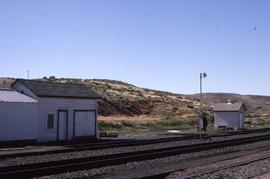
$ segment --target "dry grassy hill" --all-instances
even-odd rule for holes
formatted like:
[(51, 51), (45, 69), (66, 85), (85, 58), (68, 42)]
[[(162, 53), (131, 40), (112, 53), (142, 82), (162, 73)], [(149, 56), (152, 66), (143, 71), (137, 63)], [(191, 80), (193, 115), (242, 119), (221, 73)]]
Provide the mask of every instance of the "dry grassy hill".
[[(250, 95), (242, 95), (230, 93), (205, 93), (204, 95), (204, 99), (209, 105), (213, 105), (214, 103), (225, 102), (229, 99), (233, 102), (244, 102), (246, 105), (248, 109), (248, 117), (251, 119), (263, 119), (268, 120), (270, 117), (270, 96)], [(194, 94), (196, 95), (190, 95), (190, 98), (197, 99), (199, 99), (199, 94)]]
[[(171, 93), (152, 90), (136, 87), (136, 86), (118, 81), (110, 80), (104, 80), (92, 79), (88, 80), (80, 79), (71, 79), (65, 78), (57, 79), (52, 77), (50, 78), (44, 78), (41, 80), (60, 82), (64, 83), (68, 82), (77, 83), (81, 83), (85, 84), (93, 89), (101, 95), (104, 99), (100, 103), (99, 111), (101, 116), (123, 115), (127, 116), (142, 115), (147, 115), (164, 117), (170, 114), (174, 114), (183, 118), (197, 115), (198, 106), (199, 104), (197, 100), (190, 99), (183, 95), (179, 95)], [(0, 78), (0, 85), (7, 87), (15, 80), (11, 78)]]
[[(145, 126), (149, 125), (149, 121), (153, 123), (159, 120), (160, 124), (156, 127), (160, 127), (159, 125), (180, 125), (186, 124), (191, 125), (195, 125), (198, 119), (199, 103), (199, 94), (189, 95), (184, 95), (142, 88), (123, 82), (113, 80), (91, 79), (76, 79), (62, 78), (48, 77), (41, 80), (60, 82), (64, 83), (68, 82), (85, 84), (93, 89), (100, 94), (104, 98), (100, 102), (99, 108), (100, 120), (104, 122), (115, 121), (116, 128), (121, 126), (120, 122), (127, 121), (132, 121), (133, 123), (124, 123), (128, 126), (133, 127), (135, 121), (139, 121)], [(204, 108), (208, 114), (208, 118), (212, 121), (212, 105), (217, 102), (225, 102), (229, 99), (236, 101), (242, 101), (246, 103), (249, 109), (249, 117), (264, 118), (268, 118), (270, 113), (270, 96), (255, 96), (224, 93), (205, 93), (204, 98), (205, 104)], [(0, 78), (0, 85), (7, 87), (15, 80), (11, 78)], [(142, 128), (141, 124), (138, 128)]]

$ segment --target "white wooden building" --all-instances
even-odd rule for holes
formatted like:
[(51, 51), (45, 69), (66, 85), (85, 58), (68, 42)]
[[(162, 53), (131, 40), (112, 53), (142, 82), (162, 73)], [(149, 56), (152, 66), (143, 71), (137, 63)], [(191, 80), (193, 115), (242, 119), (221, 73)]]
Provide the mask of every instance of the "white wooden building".
[(0, 141), (26, 140), (36, 140), (38, 135), (38, 101), (32, 98), (17, 92), (11, 89), (5, 89), (1, 88), (0, 91)]
[(213, 109), (214, 113), (214, 127), (217, 128), (222, 127), (220, 126), (225, 127), (233, 129), (243, 129), (245, 126), (245, 113), (247, 110), (247, 109), (244, 103), (240, 102), (236, 103), (227, 102), (229, 103), (219, 103), (215, 104)]
[[(36, 141), (47, 141), (70, 140), (77, 138), (88, 137), (98, 137), (97, 124), (97, 112), (98, 106), (97, 101), (101, 97), (87, 86), (82, 84), (66, 83), (57, 83), (41, 81), (19, 79), (12, 84), (12, 88), (18, 93), (36, 101), (36, 106), (38, 107), (32, 109), (32, 114), (38, 114), (32, 117), (36, 116), (35, 122), (27, 124), (25, 122), (26, 116), (22, 120), (8, 123), (5, 127), (8, 128), (13, 125), (19, 124), (22, 128), (30, 128), (37, 131), (36, 136)], [(1, 118), (0, 121), (7, 121), (15, 118)], [(25, 140), (26, 138), (17, 135), (17, 140)], [(15, 109), (9, 113), (14, 113), (14, 115), (19, 115)], [(9, 138), (2, 137), (0, 135), (0, 140), (4, 140)], [(1, 108), (0, 113), (2, 113)]]

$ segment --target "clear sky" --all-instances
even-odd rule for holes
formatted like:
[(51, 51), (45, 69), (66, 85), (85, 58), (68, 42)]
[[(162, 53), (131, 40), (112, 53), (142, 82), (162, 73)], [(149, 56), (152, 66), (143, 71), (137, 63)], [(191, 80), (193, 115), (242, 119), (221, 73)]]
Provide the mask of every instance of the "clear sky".
[(180, 93), (197, 93), (199, 89), (199, 72), (208, 72), (208, 77), (204, 82), (204, 90), (208, 92), (232, 92), (244, 94), (253, 94), (270, 95), (270, 9), (270, 0), (95, 0), (16, 0), (0, 0), (0, 76), (26, 78), (26, 71), (30, 69), (30, 78), (37, 78), (47, 76), (85, 78), (101, 78), (119, 80), (144, 87)]

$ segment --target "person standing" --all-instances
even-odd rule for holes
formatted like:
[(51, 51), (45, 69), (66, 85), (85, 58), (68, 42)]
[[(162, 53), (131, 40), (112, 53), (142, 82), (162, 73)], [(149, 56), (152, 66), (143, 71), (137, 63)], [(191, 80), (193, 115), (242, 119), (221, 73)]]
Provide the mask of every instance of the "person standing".
[(203, 131), (206, 132), (207, 130), (208, 123), (207, 118), (205, 113), (204, 112), (202, 117), (203, 121)]

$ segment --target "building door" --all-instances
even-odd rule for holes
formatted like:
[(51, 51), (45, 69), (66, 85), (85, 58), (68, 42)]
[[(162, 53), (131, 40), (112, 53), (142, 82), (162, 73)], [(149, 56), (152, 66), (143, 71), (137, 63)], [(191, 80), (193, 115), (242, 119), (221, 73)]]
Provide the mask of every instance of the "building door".
[(240, 113), (240, 129), (244, 128), (244, 117), (243, 113)]
[(96, 115), (95, 111), (75, 111), (75, 116), (74, 131), (75, 129), (74, 134), (75, 136), (73, 137), (84, 137), (95, 136), (96, 134)]
[(58, 133), (57, 137), (58, 135), (58, 140), (67, 140), (68, 138), (67, 132), (68, 128), (68, 111), (58, 111)]

